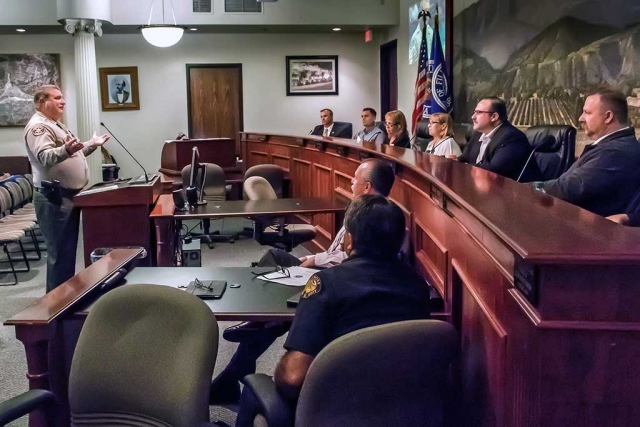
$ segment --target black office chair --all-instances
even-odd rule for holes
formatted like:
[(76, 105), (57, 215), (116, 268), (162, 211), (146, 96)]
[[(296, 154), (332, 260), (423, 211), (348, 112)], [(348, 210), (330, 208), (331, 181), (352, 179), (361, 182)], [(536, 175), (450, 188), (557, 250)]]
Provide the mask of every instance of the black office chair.
[(352, 123), (348, 122), (335, 121), (334, 123), (340, 126), (345, 126), (348, 134), (345, 138), (352, 138), (353, 136), (353, 127)]
[[(568, 169), (574, 161), (575, 153), (576, 129), (568, 125), (543, 125), (529, 127), (525, 132), (532, 149), (536, 148), (519, 182), (545, 181), (557, 178)], [(553, 137), (555, 141), (549, 141), (549, 137)]]
[[(314, 226), (305, 224), (286, 224), (285, 217), (281, 216), (266, 215), (253, 218), (253, 233), (254, 239), (262, 245), (267, 245), (282, 249), (291, 252), (292, 248), (304, 242), (314, 239), (316, 235), (316, 229)], [(254, 176), (244, 180), (244, 191), (250, 200), (272, 200), (277, 199), (277, 195), (269, 183), (266, 179), (258, 176)]]
[[(202, 198), (208, 202), (226, 201), (229, 190), (225, 183), (225, 175), (223, 170), (220, 166), (210, 163), (203, 163), (204, 169), (200, 169), (196, 178), (196, 187), (202, 188), (203, 194)], [(238, 234), (223, 235), (218, 231), (210, 232), (210, 219), (206, 218), (201, 221), (203, 230), (203, 234), (191, 233), (192, 236), (200, 238), (203, 243), (207, 243), (211, 250), (213, 247), (213, 242), (225, 242), (234, 243), (238, 238)], [(181, 170), (183, 189), (188, 188), (191, 172), (191, 165), (187, 165)], [(204, 173), (204, 182), (202, 185), (203, 175)]]
[(425, 152), (428, 145), (433, 138), (429, 133), (428, 127), (429, 123), (429, 118), (425, 118), (418, 121), (415, 128), (415, 133), (414, 137), (413, 148), (421, 152)]
[(303, 385), (294, 415), (289, 407), (278, 394), (271, 378), (263, 374), (255, 374), (244, 377), (245, 393), (252, 393), (258, 400), (258, 406), (250, 409), (249, 415), (255, 414), (254, 425), (319, 427), (420, 426), (438, 427), (444, 425), (446, 401), (450, 392), (449, 385), (450, 367), (458, 352), (459, 340), (454, 327), (447, 323), (435, 320), (418, 320), (393, 323), (362, 329), (338, 338), (321, 351), (311, 364)]
[[(102, 427), (118, 425), (163, 426), (179, 427), (212, 426), (209, 422), (209, 397), (210, 383), (217, 355), (218, 339), (218, 324), (210, 308), (200, 299), (186, 292), (165, 286), (131, 284), (112, 290), (98, 300), (84, 323), (73, 357), (69, 379), (69, 400), (72, 426), (87, 425)], [(50, 420), (55, 416), (55, 398), (51, 393), (40, 390), (31, 391), (0, 404), (0, 425), (10, 422), (35, 409), (47, 407)]]

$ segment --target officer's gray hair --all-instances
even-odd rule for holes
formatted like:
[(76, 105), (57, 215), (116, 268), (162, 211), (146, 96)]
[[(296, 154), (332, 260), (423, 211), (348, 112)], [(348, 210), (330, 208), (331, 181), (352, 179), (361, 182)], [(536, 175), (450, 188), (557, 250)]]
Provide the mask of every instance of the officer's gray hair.
[(62, 91), (57, 85), (41, 85), (36, 91), (34, 95), (34, 102), (37, 110), (40, 102), (44, 101), (49, 98), (51, 92), (54, 90)]

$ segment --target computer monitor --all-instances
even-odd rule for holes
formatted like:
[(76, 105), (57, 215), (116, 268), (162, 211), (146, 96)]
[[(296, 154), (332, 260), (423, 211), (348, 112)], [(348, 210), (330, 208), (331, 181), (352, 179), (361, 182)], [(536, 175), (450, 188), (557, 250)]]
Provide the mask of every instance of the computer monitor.
[[(203, 205), (207, 203), (203, 199), (204, 193), (203, 189), (206, 176), (206, 168), (199, 161), (199, 152), (197, 147), (193, 147), (192, 150), (191, 169), (190, 174), (189, 185), (187, 189), (187, 199), (190, 205)], [(200, 170), (202, 175), (200, 180), (197, 179), (200, 172)]]

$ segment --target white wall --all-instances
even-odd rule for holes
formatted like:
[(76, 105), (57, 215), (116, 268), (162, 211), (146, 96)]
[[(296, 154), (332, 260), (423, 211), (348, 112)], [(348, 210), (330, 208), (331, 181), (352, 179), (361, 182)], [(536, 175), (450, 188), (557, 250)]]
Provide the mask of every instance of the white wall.
[[(319, 109), (327, 107), (333, 109), (336, 120), (353, 122), (355, 130), (359, 127), (361, 109), (366, 106), (379, 107), (379, 71), (378, 46), (373, 43), (365, 43), (361, 34), (190, 34), (173, 47), (165, 49), (156, 48), (148, 44), (141, 35), (106, 35), (96, 40), (97, 67), (138, 66), (141, 110), (137, 111), (115, 112), (101, 112), (100, 117), (148, 170), (157, 170), (160, 165), (160, 154), (164, 140), (174, 138), (179, 131), (188, 132), (186, 81), (186, 63), (243, 63), (243, 85), (244, 129), (248, 130), (306, 135), (313, 126), (319, 123)], [(339, 96), (286, 97), (285, 55), (314, 55), (337, 54), (339, 58)], [(69, 36), (0, 36), (0, 52), (61, 52), (62, 58), (63, 90), (68, 101), (66, 120), (72, 130), (76, 130), (73, 48), (73, 38)], [(0, 128), (0, 155), (24, 155), (21, 128)], [(138, 167), (114, 141), (109, 141), (107, 147), (117, 159), (124, 177), (138, 173)]]
[[(77, 120), (75, 96), (75, 74), (73, 38), (69, 35), (25, 36), (20, 35), (12, 36), (1, 35), (0, 40), (0, 53), (55, 53), (60, 54), (61, 68), (61, 88), (67, 102), (63, 121), (69, 125), (70, 129), (77, 130)], [(26, 155), (22, 137), (23, 127), (0, 127), (0, 155), (4, 156), (13, 155)]]

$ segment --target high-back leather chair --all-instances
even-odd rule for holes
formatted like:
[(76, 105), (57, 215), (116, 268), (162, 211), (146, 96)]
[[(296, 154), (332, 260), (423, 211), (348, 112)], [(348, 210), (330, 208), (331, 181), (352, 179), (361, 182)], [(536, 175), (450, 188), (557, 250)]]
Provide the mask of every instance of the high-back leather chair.
[(444, 425), (445, 402), (449, 391), (450, 367), (458, 352), (459, 340), (454, 327), (448, 323), (435, 320), (416, 320), (388, 324), (358, 330), (335, 340), (319, 353), (312, 363), (303, 384), (294, 417), (289, 408), (279, 396), (271, 379), (263, 374), (254, 374), (246, 377), (244, 381), (251, 393), (258, 397), (256, 424), (275, 426), (331, 427), (336, 426), (362, 427), (377, 426), (425, 426), (436, 427)]
[(413, 147), (421, 152), (425, 151), (429, 143), (433, 138), (429, 133), (428, 129), (429, 121), (428, 117), (420, 120), (416, 123)]
[[(286, 224), (284, 216), (275, 216), (270, 215), (266, 216), (253, 217), (253, 235), (255, 240), (262, 245), (268, 245), (285, 250), (289, 252), (296, 246), (301, 243), (312, 240), (316, 235), (316, 229), (314, 226), (305, 224)], [(252, 176), (244, 181), (244, 191), (250, 200), (274, 200), (278, 199), (277, 194), (265, 178), (258, 176)]]
[[(574, 161), (575, 155), (576, 129), (568, 125), (542, 125), (529, 127), (525, 132), (532, 149), (538, 147), (538, 149), (533, 153), (530, 161), (519, 182), (544, 181), (557, 178), (568, 169)], [(547, 136), (554, 137), (556, 142), (547, 147), (540, 146)]]
[[(209, 397), (210, 383), (217, 355), (218, 337), (218, 325), (210, 308), (200, 299), (186, 292), (165, 286), (131, 284), (112, 290), (98, 300), (85, 321), (73, 356), (69, 381), (69, 400), (72, 426), (89, 425), (100, 427), (121, 425), (188, 427), (209, 425)], [(0, 420), (15, 419), (34, 408), (35, 403), (51, 403), (50, 394), (33, 390), (2, 405)]]
[(353, 136), (353, 127), (352, 123), (348, 122), (334, 121), (334, 123), (346, 129), (348, 136), (347, 134), (346, 138), (352, 138)]
[[(283, 188), (284, 184), (284, 171), (280, 166), (273, 164), (258, 164), (260, 165), (255, 165), (247, 169), (244, 176), (245, 182), (249, 177), (258, 176), (266, 179), (274, 190), (278, 198), (282, 198), (284, 192)], [(245, 198), (248, 198), (246, 192), (244, 194)]]

